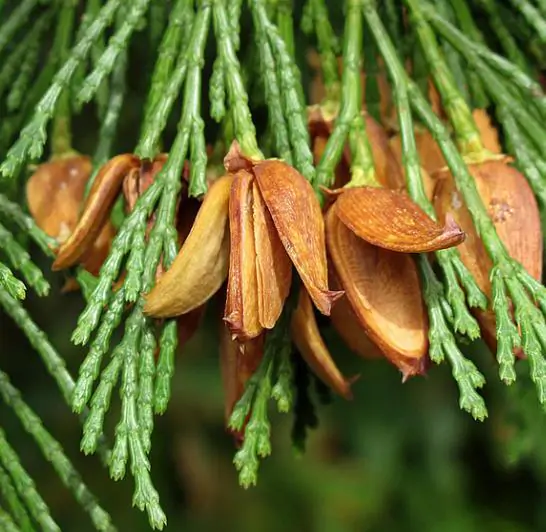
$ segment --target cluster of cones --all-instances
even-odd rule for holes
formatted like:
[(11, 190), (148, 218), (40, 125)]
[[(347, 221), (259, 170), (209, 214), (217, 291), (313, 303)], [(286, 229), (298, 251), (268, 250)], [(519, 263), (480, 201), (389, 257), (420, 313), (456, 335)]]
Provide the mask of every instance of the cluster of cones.
[[(428, 361), (428, 319), (417, 267), (412, 255), (458, 246), (463, 262), (487, 296), (491, 295), (489, 276), (491, 263), (436, 144), (428, 131), (416, 131), (425, 188), (443, 225), (431, 219), (406, 195), (399, 140), (366, 114), (365, 119), (379, 186), (349, 187), (350, 161), (346, 153), (336, 170), (335, 189), (327, 191), (323, 208), (312, 185), (296, 170), (281, 160), (251, 160), (234, 143), (224, 161), (225, 175), (211, 180), (208, 191), (201, 202), (187, 196), (187, 166), (184, 170), (176, 217), (180, 250), (172, 266), (166, 271), (159, 265), (154, 288), (145, 297), (144, 313), (155, 318), (178, 318), (180, 343), (186, 342), (198, 326), (205, 304), (218, 292), (225, 298), (220, 349), (222, 372), (226, 393), (226, 417), (230, 414), (247, 381), (259, 365), (264, 352), (265, 334), (277, 324), (291, 289), (293, 266), (302, 282), (297, 306), (290, 319), (293, 343), (315, 373), (342, 397), (349, 398), (351, 381), (341, 374), (320, 334), (313, 307), (326, 316), (348, 346), (362, 357), (385, 357), (401, 371), (404, 378), (425, 373)], [(133, 210), (138, 199), (152, 183), (165, 162), (165, 154), (149, 162), (128, 154), (114, 157), (99, 172), (84, 203), (84, 189), (92, 171), (88, 157), (75, 156), (42, 164), (27, 183), (28, 207), (40, 227), (60, 243), (54, 269), (64, 269), (78, 264), (97, 276), (116, 231), (109, 216), (121, 190), (127, 212)], [(495, 132), (483, 110), (474, 113), (491, 154), (490, 160), (468, 165), (479, 192), (508, 251), (539, 281), (542, 273), (542, 237), (537, 202), (524, 176), (511, 166), (511, 159), (502, 155)], [(333, 127), (316, 106), (308, 114), (315, 157), (318, 161)], [(495, 318), (491, 310), (475, 311), (486, 343), (495, 351)]]

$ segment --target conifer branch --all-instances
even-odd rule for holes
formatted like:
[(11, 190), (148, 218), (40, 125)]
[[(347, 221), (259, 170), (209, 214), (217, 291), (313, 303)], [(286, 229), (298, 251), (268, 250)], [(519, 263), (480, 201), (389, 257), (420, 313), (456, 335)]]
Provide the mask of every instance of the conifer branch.
[(514, 64), (525, 71), (529, 71), (529, 66), (525, 57), (514, 38), (506, 26), (505, 22), (499, 12), (497, 3), (493, 0), (479, 0), (479, 4), (486, 12), (488, 16), (490, 25), (493, 31), (501, 44), (506, 55), (510, 60)]
[[(446, 274), (447, 295), (451, 296), (449, 302), (444, 295), (442, 284), (438, 281), (426, 257), (421, 255), (417, 259), (423, 285), (423, 293), (429, 314), (430, 326), (429, 336), (430, 344), (430, 358), (438, 364), (447, 357), (452, 367), (453, 375), (459, 387), (461, 408), (471, 413), (475, 419), (483, 420), (488, 414), (482, 398), (475, 391), (485, 383), (484, 379), (472, 362), (464, 357), (457, 346), (453, 334), (454, 329), (466, 333), (473, 339), (480, 335), (477, 324), (466, 308), (460, 286), (456, 281), (453, 270), (465, 274), (459, 280), (464, 284), (475, 287), (475, 295), (480, 293), (471, 275), (462, 264), (456, 251), (437, 252), (438, 259)], [(434, 210), (424, 193), (414, 136), (410, 102), (411, 94), (405, 72), (371, 1), (364, 0), (364, 13), (393, 81), (394, 95), (401, 132), (408, 191), (411, 196), (429, 216), (435, 218)], [(414, 91), (421, 95), (422, 107), (427, 109), (427, 116), (434, 115), (418, 88)], [(472, 291), (466, 294), (470, 302)]]
[[(110, 39), (106, 48), (97, 63), (94, 69), (83, 82), (77, 97), (78, 104), (83, 104), (91, 100), (103, 81), (113, 70), (118, 57), (127, 47), (132, 34), (141, 20), (148, 7), (150, 0), (135, 0), (128, 10), (126, 17), (117, 31)], [(103, 7), (94, 23), (94, 25), (106, 8)]]
[(25, 24), (32, 12), (38, 4), (40, 0), (22, 0), (16, 8), (12, 12), (8, 19), (0, 27), (0, 54), (4, 50), (7, 45), (12, 41), (15, 36), (17, 31)]
[[(45, 22), (40, 29), (39, 27), (36, 34), (30, 33), (29, 35), (32, 39), (25, 51), (26, 52), (21, 62), (18, 66), (19, 70), (7, 95), (6, 103), (8, 112), (13, 113), (21, 108), (24, 98), (32, 82), (32, 77), (35, 72), (39, 60), (40, 44), (40, 40), (42, 28), (45, 28)], [(47, 21), (49, 19), (44, 16), (41, 20)]]
[(80, 476), (66, 456), (60, 445), (43, 426), (41, 420), (26, 404), (22, 399), (20, 393), (10, 382), (6, 374), (0, 370), (0, 395), (5, 403), (11, 407), (20, 420), (26, 430), (34, 439), (45, 457), (51, 464), (65, 485), (73, 494), (78, 502), (89, 515), (96, 529), (105, 532), (111, 532), (115, 530), (111, 522), (110, 516), (100, 507), (94, 496), (83, 482)]
[(0, 466), (0, 494), (3, 500), (8, 507), (13, 517), (13, 520), (19, 529), (32, 532), (35, 530), (33, 526), (28, 512), (16, 490), (13, 482), (4, 468)]
[(59, 532), (61, 530), (50, 514), (50, 510), (36, 489), (35, 483), (23, 467), (15, 451), (7, 441), (4, 431), (0, 427), (0, 465), (8, 473), (19, 496), (24, 502), (31, 516), (40, 526), (44, 530), (50, 532)]
[(108, 0), (99, 13), (97, 17), (81, 39), (72, 50), (68, 59), (54, 77), (49, 87), (36, 106), (31, 120), (21, 131), (19, 138), (9, 151), (6, 158), (0, 166), (0, 174), (5, 178), (14, 177), (27, 161), (29, 157), (35, 159), (40, 157), (43, 152), (43, 148), (47, 138), (46, 128), (54, 113), (59, 99), (63, 91), (69, 84), (79, 64), (85, 60), (95, 39), (103, 33), (112, 20), (122, 0)]

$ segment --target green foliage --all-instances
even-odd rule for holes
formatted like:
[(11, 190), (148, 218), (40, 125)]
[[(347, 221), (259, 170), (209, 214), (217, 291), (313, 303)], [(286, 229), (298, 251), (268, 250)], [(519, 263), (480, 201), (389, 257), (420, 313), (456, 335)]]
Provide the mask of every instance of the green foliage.
[[(546, 98), (538, 78), (541, 44), (546, 43), (546, 3), (529, 1), (347, 0), (342, 9), (328, 1), (207, 0), (65, 1), (24, 0), (0, 4), (0, 107), (4, 117), (0, 133), (0, 309), (23, 333), (83, 426), (80, 448), (84, 455), (97, 453), (113, 481), (123, 479), (128, 468), (134, 481), (132, 504), (146, 513), (151, 528), (162, 529), (167, 524), (167, 510), (155, 477), (154, 429), (160, 415), (184, 412), (173, 399), (180, 399), (177, 349), (187, 347), (180, 326), (192, 327), (188, 315), (157, 320), (144, 312), (146, 297), (162, 273), (173, 265), (183, 239), (179, 213), (188, 214), (203, 199), (234, 139), (249, 159), (281, 158), (305, 177), (326, 209), (333, 200), (323, 189), (334, 187), (341, 162), (346, 165), (353, 186), (379, 186), (372, 139), (362, 109), (401, 138), (403, 171), (409, 196), (434, 221), (437, 214), (424, 189), (415, 132), (422, 127), (429, 132), (442, 153), (491, 262), (491, 293), (486, 295), (456, 248), (434, 252), (435, 264), (424, 253), (415, 256), (428, 317), (428, 360), (448, 363), (459, 392), (459, 407), (477, 420), (509, 425), (501, 415), (511, 416), (514, 429), (506, 447), (513, 462), (535, 459), (544, 474), (538, 404), (546, 404), (546, 288), (513, 258), (498, 233), (468, 167), (489, 159), (471, 111), (478, 108), (494, 113), (503, 132), (503, 147), (529, 182), (541, 210), (543, 227), (546, 219)], [(347, 480), (342, 501), (334, 493), (344, 473), (330, 464), (294, 478), (318, 513), (312, 529), (343, 530), (352, 528), (323, 502), (331, 497), (360, 523), (372, 518), (379, 501), (400, 480), (406, 511), (428, 528), (426, 499), (412, 483), (420, 474), (403, 465), (404, 441), (420, 423), (432, 473), (438, 463), (446, 477), (445, 499), (458, 508), (470, 503), (458, 473), (445, 458), (465, 433), (466, 422), (453, 415), (439, 390), (401, 392), (381, 374), (370, 400), (365, 427), (348, 405), (344, 428), (330, 418), (321, 436), (342, 433), (346, 445), (365, 448), (371, 463), (347, 462), (357, 472)], [(49, 261), (63, 243), (45, 234), (36, 220), (26, 213), (25, 182), (35, 163), (74, 156), (76, 149), (92, 154), (93, 169), (85, 185), (84, 213), (102, 191), (96, 178), (113, 156), (130, 151), (137, 161), (127, 175), (115, 176), (114, 202), (103, 198), (106, 222), (115, 216), (110, 204), (117, 204), (116, 231), (99, 271), (87, 272), (85, 260), (70, 266), (85, 301), (72, 334), (73, 344), (86, 347), (74, 381), (67, 349), (56, 335), (51, 341), (32, 316), (36, 305), (26, 290), (45, 298), (58, 283), (44, 272), (42, 254)], [(263, 357), (227, 416), (228, 428), (241, 438), (233, 460), (242, 487), (257, 485), (260, 462), (273, 452), (277, 422), (269, 407), (272, 398), (280, 414), (292, 414), (292, 449), (299, 454), (306, 448), (310, 428), (317, 428), (321, 387), (294, 347), (292, 323), (300, 287), (296, 279), (278, 322), (265, 335)], [(88, 486), (38, 410), (31, 407), (4, 371), (4, 359), (0, 371), (0, 396), (97, 530), (115, 530), (111, 518)], [(60, 530), (46, 493), (38, 488), (3, 420), (0, 429), (0, 529), (5, 530)], [(493, 311), (496, 320), (497, 360), (483, 363), (470, 355), (482, 333), (474, 309)], [(316, 44), (325, 98), (320, 102), (309, 102), (307, 71), (300, 52)], [(310, 103), (332, 124), (322, 154), (315, 153), (307, 121)], [(128, 178), (142, 179), (164, 149), (169, 156), (146, 190), (138, 190), (135, 208), (126, 209)], [(409, 398), (414, 411), (426, 402), (429, 421), (412, 413), (407, 424), (389, 400), (374, 413), (378, 394), (391, 395)], [(428, 100), (429, 80), (435, 82), (446, 117), (436, 115)], [(320, 329), (335, 354), (343, 351), (325, 319), (319, 318)], [(512, 385), (510, 392), (495, 387), (491, 398), (479, 394), (486, 381)], [(367, 488), (369, 508), (350, 495), (366, 489), (366, 474), (377, 493)], [(190, 387), (204, 405), (213, 385)], [(453, 530), (472, 529), (471, 517), (452, 522)], [(374, 379), (373, 362), (363, 361), (363, 380)], [(396, 121), (382, 109), (385, 96), (396, 111)], [(296, 466), (283, 463), (281, 486)], [(509, 13), (524, 27), (515, 32)], [(379, 528), (386, 529), (395, 521), (384, 520)], [(205, 438), (197, 429), (199, 450)], [(387, 73), (388, 95), (381, 81)], [(526, 359), (516, 363), (517, 349)], [(210, 315), (203, 328), (211, 331)], [(119, 383), (119, 401), (113, 398)]]

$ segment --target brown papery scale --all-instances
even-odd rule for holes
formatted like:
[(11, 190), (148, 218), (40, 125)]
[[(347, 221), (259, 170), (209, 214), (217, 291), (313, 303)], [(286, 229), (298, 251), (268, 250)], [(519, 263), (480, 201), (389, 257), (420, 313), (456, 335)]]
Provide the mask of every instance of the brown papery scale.
[(208, 301), (219, 289), (227, 277), (229, 258), (229, 242), (228, 209), (232, 175), (220, 177), (208, 191), (200, 208), (190, 232), (171, 267), (159, 280), (150, 293), (145, 296), (144, 313), (154, 317), (172, 317), (187, 313)]
[[(373, 342), (369, 339), (365, 328), (362, 326), (347, 297), (343, 297), (334, 305), (330, 318), (332, 325), (343, 341), (353, 352), (366, 359), (372, 359), (383, 358), (383, 354)], [(342, 285), (338, 278), (333, 265), (329, 263), (329, 272), (330, 286), (334, 289), (342, 289)]]
[(346, 399), (352, 399), (350, 385), (355, 379), (346, 380), (339, 370), (321, 336), (316, 320), (312, 304), (307, 292), (302, 288), (300, 292), (298, 305), (292, 316), (291, 329), (293, 341), (301, 355), (314, 373), (338, 394)]
[(96, 177), (88, 196), (77, 224), (73, 231), (60, 248), (57, 257), (52, 266), (53, 271), (70, 267), (78, 263), (93, 244), (104, 225), (108, 222), (111, 209), (121, 189), (123, 181), (128, 173), (132, 170), (139, 167), (140, 163), (139, 159), (134, 155), (126, 154), (115, 157), (102, 167)]
[(450, 215), (446, 215), (446, 224), (442, 226), (428, 216), (405, 192), (376, 187), (356, 187), (343, 189), (333, 192), (339, 195), (332, 210), (335, 214), (356, 236), (372, 244), (389, 250), (406, 253), (415, 253), (430, 252), (455, 246), (464, 241), (465, 235)]
[(290, 289), (292, 277), (292, 264), (288, 255), (285, 250), (277, 232), (270, 214), (259, 191), (256, 181), (253, 181), (253, 210), (256, 263), (259, 321), (264, 328), (271, 329), (279, 318)]
[(256, 165), (254, 169), (260, 191), (271, 215), (281, 241), (297, 270), (315, 305), (323, 314), (328, 315), (335, 300), (342, 296), (342, 292), (328, 291), (328, 280), (324, 223), (320, 205), (310, 184), (299, 172), (283, 162), (271, 160)]
[(152, 161), (144, 161), (137, 167), (131, 170), (125, 177), (122, 182), (122, 187), (123, 193), (126, 203), (126, 208), (127, 212), (132, 212), (139, 197), (142, 196), (154, 181), (158, 173), (160, 172), (167, 160), (167, 154), (160, 154)]
[(244, 342), (259, 335), (265, 329), (273, 328), (281, 313), (290, 288), (292, 268), (292, 264), (280, 239), (268, 209), (265, 204), (253, 173), (243, 169), (237, 171), (234, 176), (230, 194), (229, 210), (231, 251), (226, 303), (224, 319), (235, 337)]
[(386, 250), (372, 245), (358, 237), (343, 224), (331, 208), (326, 216), (326, 229), (329, 251), (337, 274), (353, 310), (367, 335), (393, 364), (399, 368), (405, 379), (413, 375), (424, 373), (426, 368), (428, 344), (428, 319), (425, 305), (422, 299), (419, 277), (415, 262), (410, 255)]
[(499, 135), (497, 130), (492, 123), (491, 119), (487, 112), (483, 109), (476, 109), (471, 112), (480, 135), (484, 148), (489, 151), (495, 154), (501, 154), (502, 150), (499, 139)]
[[(371, 149), (377, 180), (382, 186), (393, 189), (405, 189), (405, 184), (402, 170), (390, 147), (388, 137), (383, 127), (367, 114), (363, 113), (367, 135)], [(326, 118), (319, 106), (308, 107), (308, 117), (309, 129), (313, 144), (315, 164), (319, 162), (329, 137), (334, 127), (334, 117)], [(340, 188), (346, 185), (350, 179), (350, 167), (351, 159), (349, 149), (346, 144), (341, 161), (336, 169), (336, 177), (333, 188)]]
[[(447, 165), (446, 164), (442, 152), (431, 133), (423, 127), (419, 126), (414, 128), (414, 136), (420, 164), (423, 169), (428, 176), (424, 177), (430, 177), (433, 173)], [(398, 134), (390, 139), (390, 146), (399, 164), (402, 165), (402, 155), (403, 155), (401, 134)]]
[(257, 369), (263, 357), (265, 336), (262, 335), (252, 340), (242, 344), (232, 339), (231, 333), (226, 325), (222, 322), (220, 332), (220, 363), (221, 375), (224, 393), (224, 411), (225, 425), (238, 441), (242, 441), (244, 434), (244, 427), (239, 431), (235, 432), (228, 428), (229, 419), (237, 402), (243, 394), (247, 382)]
[(259, 317), (258, 304), (258, 289), (256, 269), (256, 255), (254, 231), (252, 186), (253, 175), (245, 170), (240, 170), (234, 175), (230, 191), (229, 208), (230, 252), (227, 294), (224, 319), (232, 332), (239, 340), (244, 341), (257, 337), (263, 330)]
[[(525, 177), (508, 163), (508, 158), (502, 160), (492, 160), (478, 164), (470, 164), (468, 168), (475, 181), (480, 196), (495, 226), (497, 233), (512, 257), (522, 264), (530, 275), (540, 281), (542, 273), (542, 249), (543, 243), (539, 212), (535, 197)], [(434, 205), (439, 217), (449, 212), (464, 230), (467, 235), (465, 242), (458, 247), (463, 262), (475, 279), (478, 285), (487, 296), (491, 297), (491, 287), (489, 277), (492, 264), (483, 244), (476, 232), (470, 214), (454, 184), (451, 173), (447, 170), (439, 173)], [(476, 310), (476, 316), (482, 329), (483, 336), (492, 352), (496, 352), (495, 316), (491, 310), (484, 311)]]
[[(41, 164), (27, 182), (26, 187), (26, 193), (29, 210), (37, 224), (45, 233), (54, 238), (63, 245), (73, 232), (78, 223), (86, 184), (91, 174), (92, 167), (90, 158), (85, 156), (72, 156)], [(94, 275), (98, 274), (103, 262), (109, 253), (110, 245), (115, 233), (114, 226), (107, 220), (98, 233), (91, 246), (81, 256), (82, 267)]]
[[(312, 79), (310, 89), (310, 104), (318, 104), (324, 101), (326, 96), (326, 92), (322, 77), (320, 55), (314, 50), (308, 53), (308, 62), (315, 74)], [(391, 89), (385, 72), (383, 70), (378, 73), (373, 73), (378, 83), (380, 96), (380, 112), (382, 120), (386, 121), (392, 113), (392, 98)], [(365, 106), (366, 88), (366, 73), (361, 70), (362, 106)], [(338, 58), (339, 73), (341, 78), (343, 67), (342, 57)]]
[[(343, 293), (328, 290), (328, 280), (324, 224), (320, 205), (311, 184), (295, 169), (282, 161), (274, 159), (264, 160), (252, 160), (242, 154), (238, 144), (234, 142), (224, 162), (226, 170), (233, 172), (243, 171), (253, 173), (257, 186), (255, 190), (270, 216), (280, 241), (291, 262), (295, 267), (313, 302), (322, 314), (329, 315), (333, 304)], [(276, 271), (274, 278), (272, 269), (261, 265), (261, 276), (269, 272), (271, 282), (278, 283), (277, 298), (288, 291), (286, 287), (286, 275), (280, 280)], [(282, 256), (280, 250), (272, 251), (275, 244), (272, 239), (268, 245), (272, 246), (269, 256), (273, 259)], [(286, 265), (282, 262), (279, 267), (283, 271), (287, 270)], [(244, 256), (244, 260), (257, 260), (254, 254), (251, 258)], [(262, 287), (268, 283), (263, 278)]]
[[(427, 198), (432, 201), (436, 184), (435, 174), (446, 168), (446, 163), (442, 152), (431, 133), (427, 130), (419, 127), (415, 129), (415, 139), (421, 167), (421, 177)], [(480, 135), (484, 148), (494, 154), (499, 154), (502, 152), (499, 140), (498, 132), (492, 123), (491, 119), (485, 110), (481, 109), (475, 109), (472, 113), (475, 123)], [(390, 146), (399, 164), (402, 166), (402, 152), (401, 135), (396, 135), (390, 141)]]

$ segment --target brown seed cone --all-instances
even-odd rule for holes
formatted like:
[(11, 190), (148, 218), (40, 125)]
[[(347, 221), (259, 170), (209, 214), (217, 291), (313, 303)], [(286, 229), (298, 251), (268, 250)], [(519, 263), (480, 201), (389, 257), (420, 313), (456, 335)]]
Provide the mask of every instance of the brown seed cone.
[[(316, 52), (313, 51), (308, 54), (308, 61), (312, 69), (315, 70), (315, 74), (311, 81), (310, 92), (310, 100), (312, 104), (318, 104), (323, 101), (326, 95), (325, 89), (322, 77), (320, 57)], [(380, 108), (381, 118), (385, 120), (391, 116), (392, 112), (392, 96), (389, 82), (385, 73), (382, 72), (375, 76), (378, 82), (380, 97)], [(362, 70), (361, 75), (362, 99), (362, 105), (365, 106), (366, 84), (366, 74)], [(342, 58), (340, 57), (338, 61), (340, 76), (343, 69)]]
[[(330, 318), (333, 327), (347, 346), (354, 352), (365, 359), (372, 359), (383, 358), (383, 354), (379, 349), (368, 337), (366, 330), (361, 324), (352, 308), (348, 298), (344, 297), (339, 300), (333, 308)], [(329, 284), (332, 289), (342, 289), (342, 286), (335, 271), (334, 265), (329, 262)]]
[(346, 380), (337, 367), (320, 334), (309, 295), (303, 287), (300, 291), (298, 305), (292, 316), (291, 330), (293, 340), (298, 350), (306, 362), (315, 374), (338, 394), (346, 399), (352, 399), (352, 393), (350, 387), (354, 379)]
[(162, 276), (146, 298), (144, 313), (156, 317), (172, 317), (187, 313), (205, 303), (221, 286), (227, 276), (229, 256), (228, 205), (232, 176), (225, 176), (218, 179), (209, 189), (199, 210), (192, 228), (170, 269)]
[[(28, 181), (26, 187), (26, 193), (29, 210), (37, 224), (45, 233), (54, 238), (62, 245), (67, 241), (77, 225), (86, 184), (92, 171), (91, 158), (84, 156), (74, 156), (53, 161), (40, 165)], [(114, 227), (108, 220), (100, 231), (91, 248), (81, 256), (82, 266), (88, 271), (94, 275), (98, 274), (101, 266), (109, 251), (111, 242), (115, 233)]]
[[(274, 159), (264, 160), (253, 160), (242, 153), (238, 144), (235, 140), (224, 160), (224, 167), (230, 172), (247, 171), (255, 177), (261, 200), (266, 207), (281, 242), (292, 263), (298, 272), (316, 307), (325, 315), (329, 315), (332, 305), (343, 293), (328, 290), (326, 250), (323, 219), (320, 205), (311, 184), (295, 169), (282, 161)], [(279, 287), (278, 293), (285, 293)], [(283, 271), (286, 266), (279, 266)], [(272, 257), (281, 254), (276, 252)]]
[[(388, 136), (383, 127), (370, 116), (363, 113), (366, 126), (366, 132), (370, 143), (377, 179), (382, 186), (394, 189), (405, 189), (405, 182), (401, 167), (390, 147)], [(319, 106), (308, 107), (309, 132), (313, 141), (314, 159), (315, 165), (319, 162), (334, 125), (333, 120), (329, 120), (324, 117)], [(350, 153), (347, 145), (344, 150), (344, 154), (336, 170), (336, 176), (334, 188), (341, 188), (350, 181)]]
[(265, 329), (273, 328), (280, 315), (290, 288), (292, 268), (292, 264), (283, 246), (253, 174), (246, 170), (239, 170), (234, 177), (230, 194), (230, 206), (229, 210), (231, 251), (226, 303), (224, 319), (234, 336), (241, 341), (246, 341), (256, 337)]
[[(467, 166), (474, 177), (479, 194), (493, 221), (498, 235), (513, 258), (520, 262), (535, 279), (540, 280), (542, 273), (542, 248), (543, 244), (539, 212), (535, 197), (525, 177), (513, 167), (509, 166), (507, 160), (493, 160)], [(483, 244), (476, 232), (469, 212), (456, 188), (452, 176), (448, 170), (438, 173), (438, 184), (435, 195), (435, 208), (440, 216), (450, 213), (465, 231), (468, 237), (458, 248), (463, 262), (475, 279), (482, 291), (489, 297), (492, 293), (489, 277), (492, 264)], [(486, 311), (476, 311), (476, 316), (481, 326), (484, 339), (494, 354), (496, 350), (495, 315), (490, 309)]]
[(405, 192), (376, 187), (356, 187), (334, 191), (338, 196), (333, 209), (336, 215), (349, 229), (362, 239), (374, 245), (393, 251), (408, 253), (416, 253), (429, 252), (452, 247), (461, 243), (464, 239), (464, 233), (451, 217), (447, 216), (445, 226), (440, 225), (426, 214)]
[[(415, 138), (421, 166), (422, 178), (424, 188), (428, 199), (432, 202), (436, 183), (434, 175), (443, 169), (447, 166), (441, 150), (430, 132), (425, 129), (420, 129), (415, 131)], [(498, 154), (502, 153), (502, 151), (499, 140), (498, 132), (492, 124), (490, 117), (484, 109), (475, 109), (472, 113), (481, 137), (484, 147), (493, 153)], [(400, 134), (390, 138), (390, 146), (394, 154), (399, 165), (403, 168), (402, 161), (402, 147)]]
[[(417, 150), (421, 167), (430, 175), (446, 166), (445, 160), (441, 151), (432, 134), (427, 129), (415, 128), (414, 133)], [(398, 162), (402, 167), (402, 144), (400, 135), (396, 135), (390, 139), (390, 146)]]
[(328, 290), (328, 280), (324, 223), (320, 205), (310, 184), (302, 175), (284, 162), (276, 160), (267, 160), (255, 165), (254, 170), (260, 192), (270, 214), (284, 248), (298, 272), (312, 300), (321, 313), (329, 315), (333, 304), (343, 293)]
[(484, 146), (486, 149), (496, 154), (501, 154), (502, 150), (499, 139), (498, 131), (493, 125), (490, 117), (484, 109), (474, 109), (472, 113), (474, 119)]
[[(142, 160), (139, 167), (131, 170), (125, 177), (122, 184), (123, 194), (125, 200), (126, 212), (129, 213), (133, 211), (139, 198), (143, 195), (154, 182), (157, 176), (162, 169), (168, 158), (168, 154), (159, 154), (152, 160)], [(183, 179), (181, 193), (177, 199), (175, 210), (175, 219), (178, 220), (179, 216), (179, 208), (183, 197), (184, 199), (183, 204), (188, 203), (187, 192), (187, 183)], [(145, 233), (147, 240), (156, 220), (156, 215), (154, 211), (148, 220)], [(162, 259), (156, 269), (156, 281), (165, 272)], [(187, 174), (185, 170), (182, 175), (187, 179)], [(180, 234), (179, 239), (182, 245), (183, 240), (180, 240)], [(184, 204), (184, 211), (186, 206)]]
[[(344, 153), (335, 169), (334, 188), (341, 188), (350, 181), (350, 169), (348, 161), (348, 155)], [(329, 137), (323, 136), (315, 136), (312, 140), (313, 155), (315, 167), (317, 166), (321, 159)]]
[(129, 154), (125, 154), (115, 157), (102, 167), (96, 177), (77, 224), (70, 236), (60, 248), (57, 257), (52, 266), (53, 271), (70, 267), (78, 263), (82, 257), (93, 244), (103, 227), (108, 221), (111, 208), (118, 194), (125, 176), (133, 169), (139, 166), (140, 162), (136, 156)]
[(245, 170), (240, 170), (234, 176), (230, 190), (229, 207), (230, 253), (227, 294), (224, 319), (231, 331), (241, 342), (257, 337), (264, 330), (259, 321), (258, 300), (258, 291), (256, 267), (256, 255), (253, 216), (253, 206), (252, 187), (253, 175)]
[[(232, 339), (231, 333), (228, 327), (222, 322), (220, 332), (220, 363), (222, 380), (224, 392), (224, 412), (226, 429), (228, 427), (228, 423), (234, 407), (243, 394), (246, 383), (257, 369), (263, 357), (264, 341), (264, 334), (243, 344)], [(242, 440), (244, 432), (244, 427), (240, 432), (234, 432), (228, 429), (237, 439)]]
[(398, 162), (390, 146), (389, 138), (383, 127), (370, 116), (366, 114), (365, 118), (366, 124), (366, 130), (372, 151), (372, 155), (378, 181), (384, 187), (391, 189), (405, 189), (405, 181), (401, 165)]
[(270, 214), (259, 191), (256, 181), (253, 181), (253, 208), (257, 283), (259, 320), (262, 327), (269, 329), (273, 328), (281, 314), (285, 301), (289, 294), (292, 278), (292, 263), (282, 244)]
[(389, 360), (401, 370), (405, 379), (412, 375), (425, 373), (428, 344), (428, 321), (426, 309), (422, 297), (418, 272), (415, 263), (410, 255), (389, 251), (372, 245), (359, 238), (340, 221), (332, 208), (326, 215), (326, 229), (328, 248), (336, 271), (353, 310), (369, 337), (381, 350)]
[(122, 185), (123, 194), (126, 202), (127, 212), (132, 212), (138, 200), (153, 183), (157, 175), (162, 169), (168, 158), (167, 154), (159, 154), (153, 161), (143, 161), (128, 173), (123, 180)]

